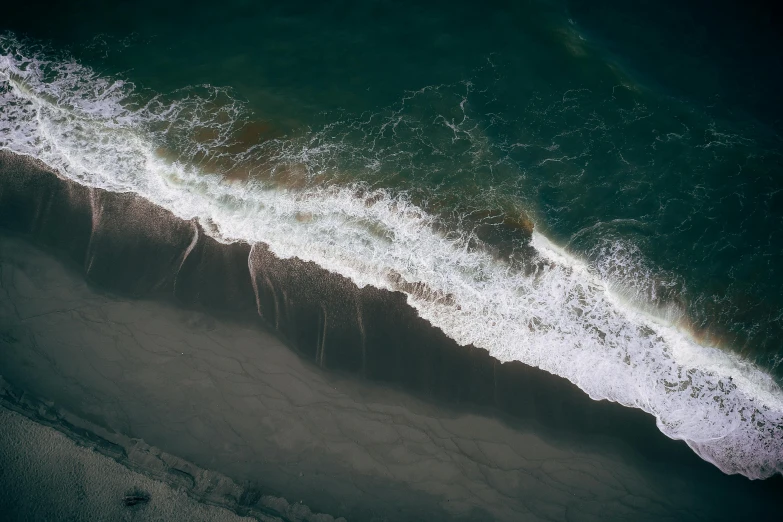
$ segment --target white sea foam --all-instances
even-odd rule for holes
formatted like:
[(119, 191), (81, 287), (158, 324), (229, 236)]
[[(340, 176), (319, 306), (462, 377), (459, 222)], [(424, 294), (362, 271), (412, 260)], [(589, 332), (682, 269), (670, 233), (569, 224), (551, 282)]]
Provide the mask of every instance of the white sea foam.
[[(356, 185), (290, 190), (258, 181), (236, 184), (204, 173), (188, 163), (166, 161), (155, 153), (160, 138), (151, 128), (182, 110), (174, 100), (168, 108), (157, 102), (138, 109), (127, 108), (130, 86), (101, 78), (92, 71), (68, 60), (48, 62), (39, 56), (25, 57), (18, 42), (0, 38), (0, 148), (36, 157), (78, 183), (117, 192), (133, 192), (185, 219), (197, 218), (220, 241), (264, 242), (281, 258), (299, 257), (352, 279), (359, 286), (370, 285), (391, 290), (401, 290), (400, 280), (425, 283), (432, 292), (425, 295), (408, 293), (408, 302), (424, 317), (461, 344), (475, 344), (502, 361), (518, 360), (569, 379), (595, 399), (607, 399), (654, 414), (663, 433), (686, 442), (701, 456), (725, 471), (759, 479), (783, 470), (783, 393), (767, 375), (740, 359), (713, 348), (701, 346), (659, 316), (634, 307), (601, 276), (538, 233), (532, 239), (542, 261), (530, 275), (469, 246), (468, 237), (438, 233), (435, 219), (401, 195)], [(193, 126), (210, 124), (194, 117)], [(304, 148), (297, 157), (308, 158)]]

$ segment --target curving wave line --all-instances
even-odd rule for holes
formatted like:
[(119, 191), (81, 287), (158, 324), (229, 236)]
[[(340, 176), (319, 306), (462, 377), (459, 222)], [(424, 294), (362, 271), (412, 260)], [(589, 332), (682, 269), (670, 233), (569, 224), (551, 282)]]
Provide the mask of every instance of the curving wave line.
[[(586, 265), (535, 231), (531, 241), (538, 257), (531, 272), (498, 260), (483, 250), (472, 247), (476, 240), (465, 234), (444, 233), (437, 219), (402, 195), (356, 183), (295, 189), (255, 178), (241, 183), (228, 183), (222, 176), (206, 174), (189, 162), (163, 159), (156, 151), (165, 137), (166, 124), (176, 118), (195, 129), (216, 124), (199, 118), (210, 111), (206, 104), (190, 96), (164, 103), (159, 97), (140, 105), (131, 85), (106, 78), (70, 60), (50, 60), (8, 36), (0, 38), (0, 148), (37, 158), (75, 182), (116, 192), (133, 192), (185, 219), (198, 219), (209, 233), (222, 242), (265, 243), (280, 258), (297, 257), (352, 279), (357, 285), (402, 291), (419, 314), (461, 344), (480, 346), (501, 361), (519, 360), (570, 380), (596, 400), (607, 399), (654, 414), (659, 429), (669, 437), (686, 441), (695, 452), (724, 471), (761, 479), (783, 471), (783, 392), (768, 375), (735, 356), (699, 344), (658, 314), (645, 313)], [(416, 282), (425, 282), (428, 293), (415, 292)], [(307, 161), (307, 149), (297, 155)]]

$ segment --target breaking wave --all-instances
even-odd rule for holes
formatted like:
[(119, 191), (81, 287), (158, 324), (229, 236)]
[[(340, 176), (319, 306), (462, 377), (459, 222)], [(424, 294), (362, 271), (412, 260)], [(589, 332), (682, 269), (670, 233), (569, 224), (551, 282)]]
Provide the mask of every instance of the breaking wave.
[[(246, 110), (224, 90), (203, 85), (166, 96), (142, 93), (129, 83), (108, 78), (66, 57), (51, 58), (41, 50), (8, 36), (0, 37), (0, 148), (37, 158), (75, 182), (116, 192), (133, 192), (184, 219), (197, 219), (211, 235), (222, 242), (266, 243), (279, 258), (297, 257), (352, 279), (355, 283), (404, 292), (418, 313), (458, 342), (483, 348), (500, 361), (517, 360), (568, 379), (595, 399), (608, 399), (655, 415), (659, 429), (669, 437), (686, 441), (696, 453), (725, 472), (761, 479), (783, 470), (783, 394), (772, 378), (741, 358), (696, 342), (682, 327), (679, 311), (646, 308), (611, 279), (612, 271), (597, 270), (572, 256), (538, 232), (532, 232), (531, 252), (524, 264), (502, 259), (481, 246), (474, 234), (457, 232), (403, 193), (345, 179), (330, 183), (297, 182), (299, 170), (323, 155), (323, 149), (312, 150), (307, 140), (277, 138), (232, 152)], [(249, 173), (245, 162), (251, 149), (256, 162)], [(222, 175), (240, 170), (241, 176)]]

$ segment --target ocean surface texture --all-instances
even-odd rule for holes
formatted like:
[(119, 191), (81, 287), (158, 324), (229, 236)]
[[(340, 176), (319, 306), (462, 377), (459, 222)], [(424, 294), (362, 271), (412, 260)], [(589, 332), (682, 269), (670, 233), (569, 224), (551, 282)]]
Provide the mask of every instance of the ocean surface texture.
[[(783, 471), (783, 162), (780, 45), (764, 14), (729, 3), (532, 1), (528, 2), (217, 2), (93, 2), (88, 0), (55, 6), (42, 15), (17, 4), (0, 18), (0, 150), (5, 151), (0, 192), (2, 223), (19, 233), (9, 201), (48, 182), (15, 174), (12, 157), (24, 156), (66, 180), (73, 208), (89, 208), (90, 239), (78, 250), (86, 277), (124, 295), (148, 298), (169, 287), (177, 299), (204, 302), (205, 291), (188, 291), (183, 281), (233, 280), (267, 326), (294, 342), (298, 334), (284, 325), (309, 294), (285, 289), (280, 273), (318, 289), (320, 269), (335, 277), (322, 288), (345, 288), (346, 295), (312, 313), (312, 328), (321, 333), (309, 358), (317, 365), (372, 378), (379, 351), (369, 304), (377, 290), (396, 293), (422, 324), (431, 323), (435, 337), (498, 363), (521, 363), (569, 381), (595, 401), (607, 400), (654, 416), (657, 429), (724, 473), (765, 480)], [(101, 264), (99, 253), (114, 249), (118, 259), (144, 236), (137, 229), (154, 230), (172, 252), (165, 283), (122, 287), (132, 263)], [(192, 276), (187, 259), (239, 259), (228, 274)], [(39, 233), (57, 198), (32, 199), (35, 214), (23, 232)], [(61, 224), (57, 234), (77, 238), (81, 226)], [(242, 300), (224, 289), (229, 316)], [(101, 236), (108, 222), (123, 222)], [(119, 207), (131, 217), (114, 219)]]

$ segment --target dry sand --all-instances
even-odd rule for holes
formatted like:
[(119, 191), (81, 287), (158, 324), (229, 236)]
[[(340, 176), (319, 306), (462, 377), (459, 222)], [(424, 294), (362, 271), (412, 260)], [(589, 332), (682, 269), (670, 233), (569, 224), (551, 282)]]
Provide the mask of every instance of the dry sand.
[(80, 446), (55, 429), (36, 423), (17, 413), (0, 407), (0, 461), (2, 465), (0, 469), (0, 511), (4, 520), (18, 520), (53, 521), (57, 520), (104, 521), (164, 520), (171, 521), (237, 522), (256, 520), (254, 518), (242, 517), (229, 510), (201, 503), (163, 482), (154, 480), (130, 469), (91, 449)]

